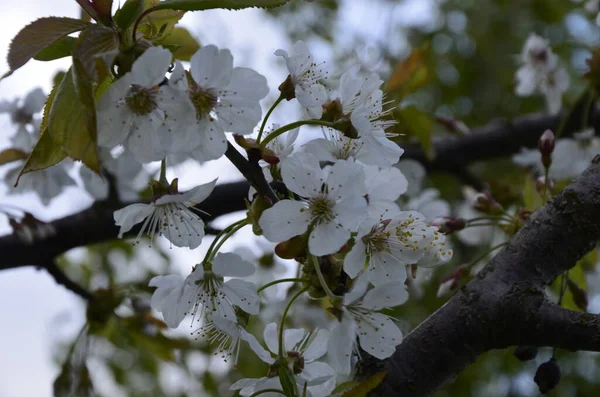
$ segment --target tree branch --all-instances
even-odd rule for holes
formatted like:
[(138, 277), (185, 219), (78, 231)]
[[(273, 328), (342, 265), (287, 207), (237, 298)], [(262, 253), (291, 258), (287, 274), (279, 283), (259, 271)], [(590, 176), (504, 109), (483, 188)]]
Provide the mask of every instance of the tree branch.
[(57, 284), (63, 285), (67, 289), (73, 292), (89, 302), (93, 299), (93, 295), (88, 291), (72, 280), (59, 268), (54, 260), (49, 260), (43, 267), (53, 277)]
[[(542, 208), (534, 213), (527, 223), (472, 281), (464, 287), (442, 307), (409, 334), (397, 348), (393, 356), (384, 362), (364, 366), (357, 378), (362, 379), (382, 370), (389, 372), (372, 396), (428, 396), (453, 378), (481, 354), (492, 349), (505, 348), (512, 345), (541, 343), (556, 347), (577, 348), (600, 350), (597, 317), (559, 309), (546, 302), (543, 289), (563, 272), (573, 267), (584, 254), (594, 247), (600, 236), (600, 156), (597, 156), (587, 170)], [(553, 334), (536, 340), (542, 333), (546, 333), (546, 325)], [(576, 342), (568, 333), (572, 331), (583, 340)]]
[(242, 156), (235, 148), (232, 144), (228, 142), (228, 146), (225, 155), (234, 165), (258, 192), (260, 194), (270, 199), (272, 203), (278, 202), (278, 198), (265, 178), (262, 170), (257, 163), (253, 164)]

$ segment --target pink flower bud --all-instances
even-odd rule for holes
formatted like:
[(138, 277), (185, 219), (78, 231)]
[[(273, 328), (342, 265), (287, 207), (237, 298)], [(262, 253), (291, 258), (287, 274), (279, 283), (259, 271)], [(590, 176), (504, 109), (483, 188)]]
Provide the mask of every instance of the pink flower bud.
[(468, 272), (468, 267), (464, 265), (461, 265), (452, 273), (444, 277), (438, 289), (437, 293), (437, 297), (439, 298), (447, 296), (459, 288), (462, 279)]
[(434, 219), (429, 224), (433, 226), (438, 226), (441, 233), (448, 234), (461, 230), (465, 228), (466, 224), (465, 220), (462, 218), (444, 216), (442, 217), (438, 217)]
[(555, 137), (552, 131), (548, 129), (541, 136), (538, 141), (538, 149), (542, 155), (551, 155), (554, 149), (555, 145)]
[(475, 200), (473, 206), (477, 210), (487, 214), (500, 214), (504, 212), (502, 205), (497, 202), (488, 191), (483, 193), (479, 193), (475, 196)]

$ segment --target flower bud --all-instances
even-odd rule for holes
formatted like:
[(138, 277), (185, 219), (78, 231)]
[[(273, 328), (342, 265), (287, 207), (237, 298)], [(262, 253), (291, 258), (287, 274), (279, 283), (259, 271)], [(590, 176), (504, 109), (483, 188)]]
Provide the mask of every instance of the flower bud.
[(466, 275), (468, 271), (468, 267), (465, 265), (461, 265), (452, 273), (444, 277), (438, 289), (437, 293), (437, 297), (440, 298), (448, 296), (453, 292), (459, 288), (462, 278)]
[(306, 255), (306, 250), (307, 238), (304, 236), (295, 236), (288, 240), (277, 244), (274, 251), (280, 258), (285, 259), (293, 259), (302, 256)]
[(323, 114), (321, 120), (333, 122), (338, 120), (343, 117), (343, 108), (340, 99), (336, 99), (331, 101), (326, 102), (323, 106)]
[(515, 357), (521, 361), (528, 361), (533, 359), (537, 356), (538, 352), (538, 347), (536, 346), (517, 346), (514, 351), (513, 354)]
[(588, 296), (586, 291), (574, 282), (568, 277), (567, 282), (568, 288), (572, 295), (574, 303), (583, 311), (587, 311), (588, 303)]
[(288, 75), (288, 76), (284, 82), (280, 84), (281, 85), (277, 88), (281, 91), (281, 96), (288, 101), (292, 100), (296, 97), (295, 92), (295, 88), (291, 75)]
[(542, 156), (542, 162), (545, 168), (549, 168), (551, 164), (552, 160), (551, 155), (554, 150), (555, 146), (555, 139), (554, 135), (552, 131), (548, 129), (542, 135), (538, 141), (538, 149)]
[(497, 202), (488, 191), (483, 193), (479, 193), (475, 196), (475, 200), (473, 205), (474, 209), (487, 214), (500, 214), (504, 212), (502, 205)]
[(560, 368), (557, 363), (554, 357), (548, 361), (540, 365), (537, 370), (535, 375), (534, 380), (542, 394), (546, 394), (551, 391), (559, 384), (561, 377), (561, 373)]
[(465, 220), (463, 218), (444, 216), (438, 217), (432, 220), (430, 223), (431, 226), (438, 226), (441, 233), (448, 234), (461, 230), (465, 228), (466, 224)]

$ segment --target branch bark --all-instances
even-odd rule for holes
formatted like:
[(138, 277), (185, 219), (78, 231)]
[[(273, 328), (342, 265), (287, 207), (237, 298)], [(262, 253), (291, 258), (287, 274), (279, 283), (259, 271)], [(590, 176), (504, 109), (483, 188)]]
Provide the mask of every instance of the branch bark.
[(389, 373), (372, 396), (428, 396), (449, 381), (486, 351), (517, 345), (551, 346), (573, 350), (587, 350), (600, 351), (600, 317), (562, 309), (547, 301), (543, 289), (563, 272), (573, 267), (582, 256), (594, 247), (600, 237), (600, 156), (597, 156), (586, 171), (530, 218), (527, 223), (469, 284), (464, 287), (442, 307), (408, 335), (389, 359), (378, 365), (369, 365), (358, 377), (363, 378), (383, 369)]

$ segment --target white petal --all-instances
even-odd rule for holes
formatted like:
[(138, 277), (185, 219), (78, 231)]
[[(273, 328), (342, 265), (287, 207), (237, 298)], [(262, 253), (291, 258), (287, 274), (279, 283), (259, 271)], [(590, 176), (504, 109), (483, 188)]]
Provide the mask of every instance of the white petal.
[(397, 282), (390, 282), (369, 290), (363, 299), (361, 306), (371, 310), (380, 310), (386, 308), (390, 308), (401, 305), (407, 301), (408, 295), (407, 287), (401, 283)]
[(328, 330), (323, 329), (319, 329), (316, 335), (309, 346), (304, 352), (303, 356), (306, 361), (313, 361), (318, 359), (324, 355), (327, 351), (327, 345), (330, 334)]
[(265, 328), (263, 332), (263, 337), (266, 344), (268, 348), (272, 353), (277, 354), (279, 349), (278, 336), (278, 325), (275, 323), (269, 323)]
[(283, 338), (284, 346), (284, 351), (299, 351), (302, 346), (297, 346), (307, 334), (307, 331), (303, 329), (286, 329), (284, 332), (284, 340)]
[(114, 212), (115, 225), (120, 226), (119, 239), (135, 225), (141, 222), (153, 213), (155, 210), (154, 206), (148, 204), (136, 203), (138, 204), (133, 204)]
[(144, 87), (151, 87), (157, 85), (162, 82), (170, 65), (172, 56), (169, 50), (159, 47), (149, 47), (134, 63), (131, 70), (131, 83), (140, 85)]
[(320, 167), (318, 159), (311, 154), (300, 152), (282, 161), (281, 166), (281, 172), (283, 181), (288, 189), (304, 197), (312, 197), (320, 193), (324, 181), (323, 172)]
[(334, 327), (332, 331), (333, 337), (328, 340), (328, 356), (329, 362), (332, 367), (337, 373), (346, 374), (350, 374), (351, 370), (351, 360), (356, 337), (357, 325), (351, 317), (345, 314), (341, 323)]
[(403, 154), (404, 150), (394, 142), (384, 136), (364, 136), (364, 148), (358, 152), (357, 159), (368, 164), (373, 164), (385, 168), (390, 167), (398, 162), (401, 155)]
[(268, 364), (273, 364), (275, 361), (270, 352), (263, 348), (257, 340), (255, 336), (249, 333), (242, 329), (241, 332), (240, 337), (248, 343), (250, 348), (256, 353), (259, 358)]
[(331, 366), (323, 362), (312, 362), (305, 364), (304, 368), (300, 374), (300, 375), (303, 380), (308, 382), (309, 386), (314, 386), (319, 385), (328, 381), (331, 377), (335, 376), (335, 373)]
[(367, 258), (366, 253), (366, 246), (363, 241), (359, 238), (355, 243), (351, 250), (344, 259), (344, 263), (343, 267), (345, 272), (353, 279), (363, 270), (364, 270)]
[(295, 90), (295, 94), (298, 101), (303, 107), (310, 108), (318, 108), (327, 101), (328, 97), (325, 88), (320, 84), (316, 83), (308, 86), (304, 86), (296, 85)]
[(310, 253), (317, 256), (321, 256), (336, 253), (347, 242), (350, 237), (350, 232), (342, 226), (334, 222), (327, 223), (322, 223), (316, 226), (310, 235), (308, 244)]
[(189, 306), (188, 301), (188, 296), (184, 297), (185, 288), (185, 284), (182, 278), (178, 275), (170, 275), (166, 276), (157, 276), (150, 280), (149, 286), (157, 287), (152, 296), (151, 301), (151, 306), (156, 310), (161, 312), (166, 324), (172, 328), (177, 328), (185, 316)]
[(233, 58), (229, 50), (220, 50), (212, 44), (201, 48), (193, 55), (190, 61), (190, 71), (195, 82), (200, 86), (204, 88), (221, 88), (230, 82), (233, 69)]
[(235, 92), (235, 95), (243, 98), (257, 102), (267, 96), (269, 91), (267, 81), (265, 77), (254, 70), (249, 68), (237, 67), (233, 70), (230, 84), (225, 89), (229, 92)]
[(257, 286), (250, 282), (239, 279), (232, 279), (224, 283), (223, 290), (229, 299), (237, 306), (244, 311), (250, 314), (257, 315), (259, 312), (260, 299), (257, 293)]
[(335, 215), (335, 220), (349, 230), (354, 231), (358, 228), (361, 223), (365, 218), (367, 214), (367, 203), (363, 196), (355, 195), (350, 195), (341, 199), (334, 207)]
[(189, 127), (189, 132), (200, 136), (200, 143), (192, 152), (193, 157), (197, 160), (201, 162), (218, 159), (226, 152), (227, 146), (227, 140), (224, 132), (218, 123), (202, 119)]
[(177, 209), (166, 209), (161, 226), (161, 230), (172, 244), (178, 247), (188, 247), (195, 250), (200, 244), (205, 234), (204, 227), (204, 223), (200, 217), (190, 210), (182, 206)]
[(277, 242), (285, 241), (306, 231), (310, 222), (310, 216), (309, 212), (304, 204), (300, 202), (291, 200), (282, 200), (274, 204), (272, 208), (265, 210), (259, 220), (259, 224), (265, 237), (270, 241)]
[(172, 202), (177, 202), (184, 203), (188, 207), (194, 206), (203, 201), (211, 194), (216, 184), (218, 177), (212, 181), (208, 183), (200, 185), (182, 194), (176, 195), (166, 195), (156, 200), (155, 204), (159, 205)]
[(134, 122), (136, 125), (130, 134), (127, 140), (127, 148), (133, 155), (138, 162), (145, 163), (162, 160), (166, 155), (166, 150), (169, 145), (165, 143), (169, 136), (167, 132), (162, 129), (165, 127), (154, 128), (152, 121), (148, 116), (138, 117)]
[(423, 251), (414, 251), (418, 253), (417, 259), (413, 261), (409, 261), (397, 254), (394, 256), (387, 252), (383, 251), (383, 252), (372, 253), (369, 263), (368, 276), (370, 281), (373, 285), (378, 286), (393, 281), (403, 284), (407, 277), (406, 266), (417, 262), (423, 255)]
[(383, 169), (381, 170), (376, 166), (365, 167), (366, 180), (365, 181), (368, 195), (370, 199), (383, 200), (389, 200), (394, 201), (398, 199), (400, 195), (406, 192), (408, 186), (408, 182), (406, 178), (398, 168)]
[(402, 342), (402, 333), (389, 317), (379, 313), (374, 313), (364, 317), (358, 324), (358, 333), (361, 348), (373, 356), (379, 359), (384, 359), (390, 357), (395, 351), (395, 347)]
[(230, 386), (230, 390), (237, 390), (255, 386), (258, 382), (262, 380), (264, 378), (245, 378), (236, 382)]
[(213, 271), (217, 274), (224, 277), (246, 277), (254, 274), (255, 268), (253, 264), (242, 259), (239, 255), (228, 252), (224, 253), (220, 251), (213, 260)]
[(528, 66), (522, 66), (517, 72), (516, 76), (518, 83), (515, 92), (518, 96), (522, 96), (522, 97), (531, 95), (535, 91), (537, 84), (537, 74), (536, 70), (532, 67)]
[(367, 192), (365, 182), (365, 176), (363, 168), (360, 164), (345, 160), (339, 160), (330, 168), (327, 180), (327, 184), (329, 188), (328, 195), (335, 200), (338, 201), (348, 196), (355, 195), (364, 196)]
[(311, 154), (321, 161), (328, 161), (335, 162), (338, 158), (333, 155), (332, 150), (332, 145), (327, 139), (323, 138), (318, 138), (309, 141), (309, 142), (302, 146), (303, 150)]

